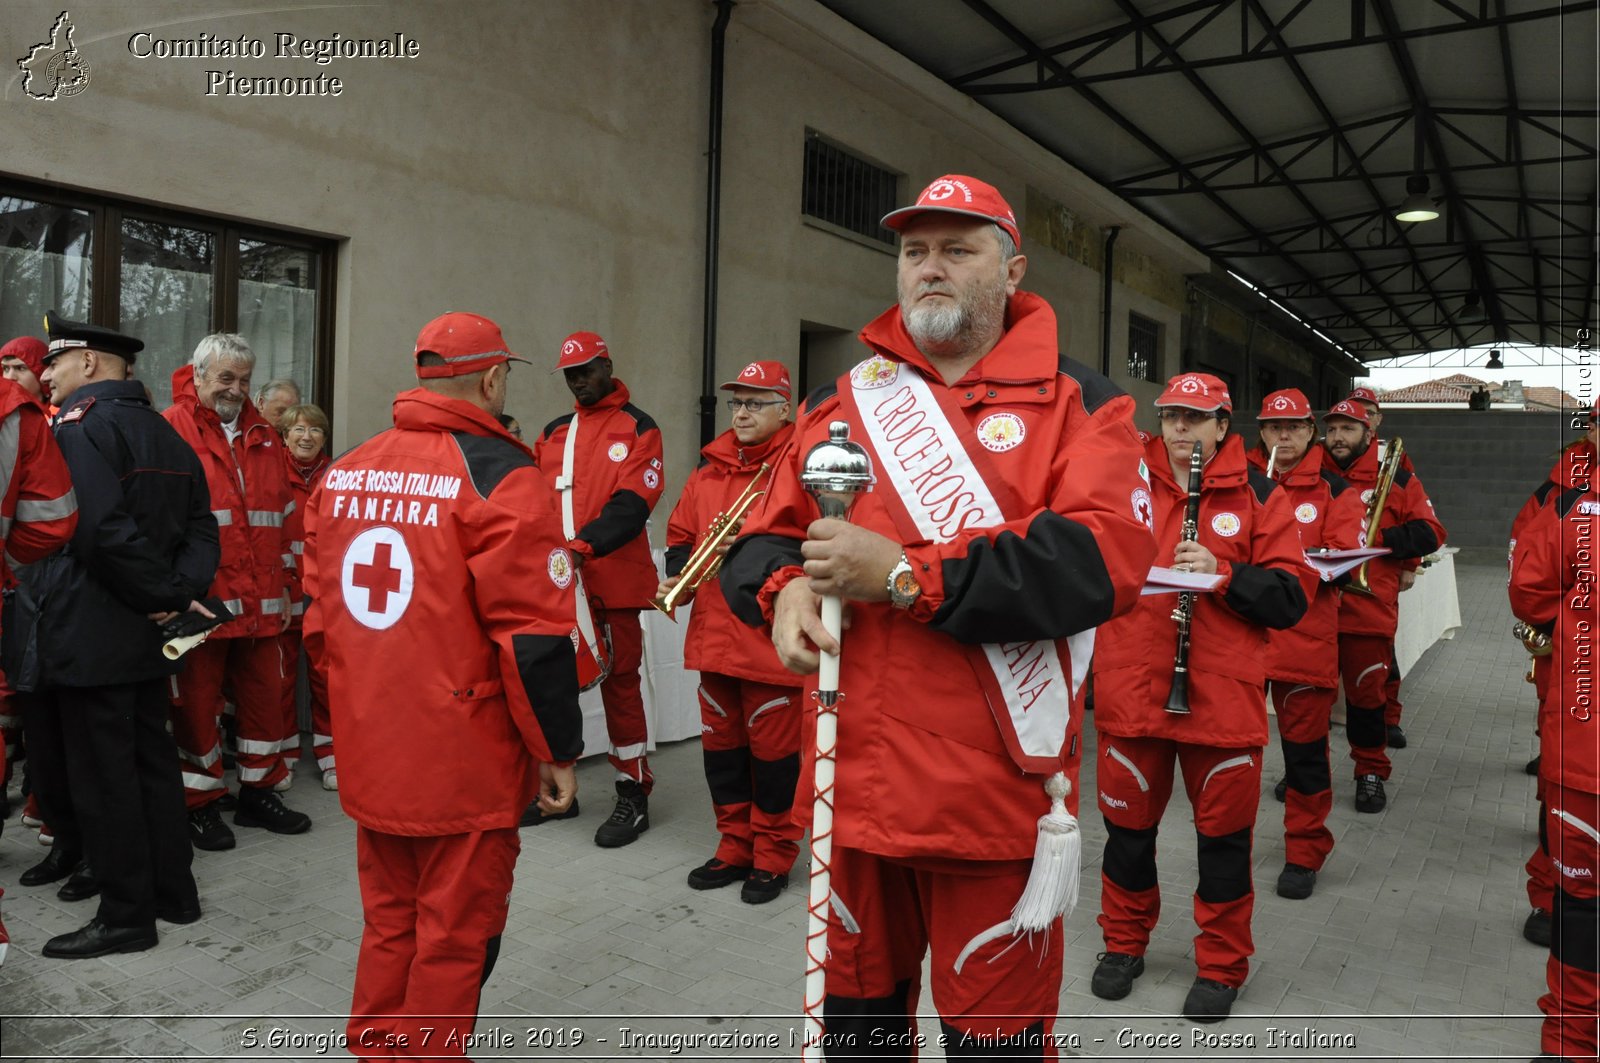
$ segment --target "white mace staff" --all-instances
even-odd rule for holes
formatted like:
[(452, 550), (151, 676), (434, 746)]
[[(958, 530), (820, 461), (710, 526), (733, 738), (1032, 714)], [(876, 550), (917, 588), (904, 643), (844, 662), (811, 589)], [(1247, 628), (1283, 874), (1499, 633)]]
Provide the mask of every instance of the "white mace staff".
[[(805, 984), (803, 1061), (823, 1059), (822, 1015), (825, 986), (828, 917), (831, 898), (831, 859), (837, 731), (837, 705), (843, 696), (839, 689), (839, 655), (821, 652), (817, 692), (816, 747), (806, 950), (807, 964)], [(847, 520), (860, 493), (871, 490), (875, 479), (870, 458), (862, 446), (849, 441), (849, 423), (835, 420), (829, 426), (829, 440), (812, 446), (805, 459), (800, 481), (815, 500), (823, 518)], [(822, 597), (821, 620), (836, 643), (842, 635), (842, 601), (836, 594)]]

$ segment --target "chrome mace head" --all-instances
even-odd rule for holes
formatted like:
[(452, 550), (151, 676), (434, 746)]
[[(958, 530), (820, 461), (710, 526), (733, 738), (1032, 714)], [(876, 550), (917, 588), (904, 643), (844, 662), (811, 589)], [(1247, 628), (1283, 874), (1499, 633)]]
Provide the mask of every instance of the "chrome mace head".
[(829, 427), (829, 440), (814, 445), (806, 455), (801, 476), (801, 483), (815, 499), (823, 517), (848, 520), (852, 508), (859, 494), (870, 490), (875, 482), (871, 459), (862, 446), (849, 440), (850, 425), (844, 421), (832, 421)]

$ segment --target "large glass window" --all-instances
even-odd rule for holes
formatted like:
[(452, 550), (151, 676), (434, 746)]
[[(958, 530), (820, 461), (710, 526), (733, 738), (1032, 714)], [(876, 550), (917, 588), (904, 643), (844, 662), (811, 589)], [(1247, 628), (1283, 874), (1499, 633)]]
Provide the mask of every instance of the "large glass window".
[(331, 384), (332, 286), (333, 241), (183, 211), (70, 192), (0, 176), (0, 342), (21, 334), (43, 337), (42, 320), (46, 310), (117, 329), (142, 339), (146, 345), (135, 366), (135, 375), (148, 385), (159, 409), (170, 404), (173, 371), (188, 363), (198, 342), (209, 333), (221, 331), (242, 333), (257, 354), (254, 384), (281, 377), (296, 380), (306, 401), (323, 402)]

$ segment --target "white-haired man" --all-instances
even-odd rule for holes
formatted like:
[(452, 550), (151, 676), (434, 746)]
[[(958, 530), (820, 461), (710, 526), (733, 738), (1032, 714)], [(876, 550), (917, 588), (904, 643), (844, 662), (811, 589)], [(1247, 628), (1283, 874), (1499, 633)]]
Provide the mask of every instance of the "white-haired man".
[(286, 566), (294, 564), (284, 520), (293, 505), (276, 430), (263, 419), (248, 397), (255, 356), (243, 336), (218, 333), (200, 340), (190, 366), (181, 366), (173, 375), (174, 404), (164, 414), (201, 458), (219, 527), (222, 557), (210, 594), (224, 601), (237, 618), (217, 628), (208, 641), (193, 649), (174, 685), (173, 732), (180, 751), (191, 840), (197, 849), (232, 849), (234, 834), (220, 819), (218, 803), (226, 794), (216, 713), (226, 684), (237, 707), (239, 799), (233, 822), (289, 835), (310, 829), (309, 817), (286, 808), (274, 790), (289, 777), (281, 751), (282, 684), (286, 682), (277, 640), (289, 617), (289, 589)]

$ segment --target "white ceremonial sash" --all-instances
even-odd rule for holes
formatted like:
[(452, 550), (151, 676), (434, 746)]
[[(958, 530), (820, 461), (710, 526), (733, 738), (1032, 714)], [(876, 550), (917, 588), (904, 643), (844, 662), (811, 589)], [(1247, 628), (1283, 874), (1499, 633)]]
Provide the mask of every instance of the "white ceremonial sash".
[[(1008, 520), (996, 493), (1011, 494), (982, 452), (967, 445), (974, 433), (958, 407), (947, 408), (919, 371), (876, 354), (850, 371), (850, 388), (840, 396), (852, 420), (861, 425), (879, 477), (892, 483), (894, 490), (877, 493), (906, 541), (950, 542), (963, 530), (996, 527)], [(968, 656), (988, 696), (993, 714), (1015, 762), (1026, 772), (1046, 774), (1059, 771), (1059, 759), (1071, 721), (1072, 705), (1087, 675), (1096, 632), (1092, 629), (1067, 637), (1071, 674), (1063, 666), (1055, 639), (968, 646)]]

